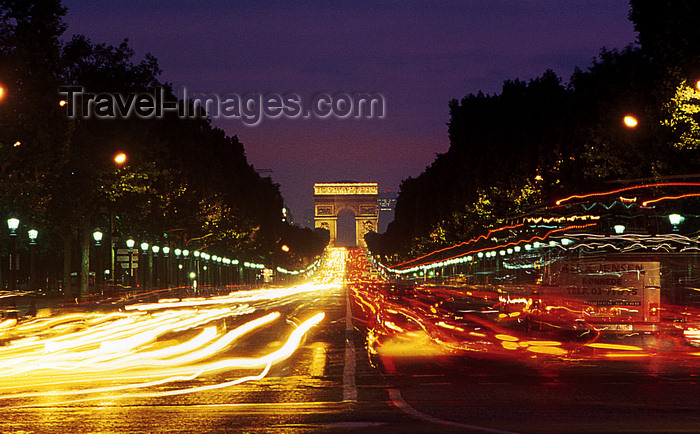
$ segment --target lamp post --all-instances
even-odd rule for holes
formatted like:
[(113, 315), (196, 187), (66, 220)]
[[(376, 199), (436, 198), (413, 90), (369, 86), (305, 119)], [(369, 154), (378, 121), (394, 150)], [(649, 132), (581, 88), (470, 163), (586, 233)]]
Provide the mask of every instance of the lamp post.
[[(110, 229), (109, 234), (110, 238), (109, 242), (110, 248), (110, 271), (113, 284), (116, 284), (116, 252), (117, 244), (120, 240), (116, 228), (116, 205), (113, 201), (110, 205)], [(115, 165), (117, 172), (114, 174), (118, 174), (118, 170), (126, 164), (128, 160), (128, 156), (124, 152), (118, 151), (112, 157), (112, 161)], [(133, 274), (130, 270), (130, 275), (133, 276)]]
[(140, 246), (144, 256), (143, 261), (138, 261), (146, 268), (142, 268), (143, 272), (143, 276), (141, 278), (144, 289), (148, 289), (149, 285), (148, 286), (150, 272), (151, 270), (147, 268), (148, 260), (149, 245), (147, 242), (143, 242)]
[(163, 260), (164, 264), (164, 286), (169, 287), (171, 279), (171, 270), (172, 268), (169, 263), (170, 259), (169, 252), (170, 254), (170, 247), (166, 245), (162, 250), (164, 258)]
[(16, 232), (19, 226), (20, 220), (12, 215), (7, 221), (8, 227), (10, 230), (10, 254), (9, 267), (10, 275), (9, 290), (14, 292), (17, 288), (17, 284), (16, 280), (17, 276), (17, 271), (19, 268), (19, 259), (16, 253)]
[(193, 252), (194, 260), (194, 264), (193, 271), (195, 274), (195, 276), (199, 277), (200, 275), (200, 269), (199, 265), (200, 265), (199, 261), (201, 253), (202, 252), (196, 251)]
[(159, 270), (158, 263), (158, 256), (160, 249), (160, 247), (156, 245), (152, 246), (153, 258), (152, 277), (152, 281), (156, 288), (160, 288)]
[(30, 291), (36, 291), (36, 275), (35, 258), (35, 254), (36, 240), (38, 236), (38, 231), (35, 229), (30, 229), (28, 233), (30, 249)]
[(126, 246), (127, 244), (129, 258), (128, 265), (128, 269), (127, 273), (129, 277), (129, 286), (132, 287), (134, 286), (133, 277), (134, 277), (133, 258), (133, 249), (135, 245), (135, 240), (131, 239), (126, 239)]
[(218, 261), (218, 256), (216, 255), (212, 255), (211, 258), (211, 265), (212, 269), (210, 281), (211, 286), (216, 287), (219, 285), (219, 281), (218, 270), (219, 268), (217, 263)]
[(190, 272), (188, 276), (189, 276), (191, 282), (191, 286), (193, 290), (194, 293), (197, 294), (197, 276), (195, 272)]
[(102, 264), (103, 263), (102, 252), (102, 246), (101, 242), (103, 238), (103, 233), (100, 228), (96, 228), (93, 233), (93, 238), (95, 242), (96, 258), (96, 268), (95, 283), (97, 292), (102, 292), (103, 280), (104, 276), (104, 272)]
[(180, 271), (182, 267), (182, 265), (180, 262), (180, 257), (182, 253), (182, 249), (177, 248), (173, 251), (175, 255), (175, 264), (176, 268), (175, 275), (175, 286), (178, 287), (180, 286)]
[(183, 280), (185, 280), (189, 273), (191, 268), (190, 263), (189, 253), (190, 253), (188, 249), (183, 249), (182, 253), (183, 257)]
[(200, 260), (204, 261), (203, 265), (201, 269), (202, 274), (201, 281), (203, 286), (211, 285), (211, 274), (209, 268), (209, 261), (210, 255), (204, 252), (200, 253)]

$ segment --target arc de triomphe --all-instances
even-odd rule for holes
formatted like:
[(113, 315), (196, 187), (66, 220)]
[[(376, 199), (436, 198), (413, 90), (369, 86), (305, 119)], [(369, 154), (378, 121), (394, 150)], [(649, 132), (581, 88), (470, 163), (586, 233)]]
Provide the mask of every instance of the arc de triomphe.
[(337, 216), (347, 210), (353, 211), (355, 217), (355, 238), (358, 246), (367, 247), (363, 236), (370, 231), (377, 231), (378, 225), (378, 211), (377, 207), (378, 189), (378, 183), (342, 182), (336, 183), (314, 183), (315, 217), (315, 226), (327, 229), (330, 233), (330, 245), (335, 246), (337, 238)]

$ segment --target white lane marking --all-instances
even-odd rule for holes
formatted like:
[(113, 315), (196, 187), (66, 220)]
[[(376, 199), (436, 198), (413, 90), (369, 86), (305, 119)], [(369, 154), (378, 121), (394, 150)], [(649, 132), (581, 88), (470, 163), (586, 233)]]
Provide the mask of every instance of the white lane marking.
[(326, 362), (326, 348), (325, 343), (317, 342), (314, 347), (312, 359), (312, 362), (309, 368), (309, 375), (312, 377), (322, 377), (324, 373)]
[(349, 293), (349, 289), (346, 285), (346, 316), (345, 329), (346, 333), (345, 340), (345, 354), (343, 378), (343, 402), (357, 402), (357, 391), (355, 379), (355, 370), (356, 366), (355, 351), (353, 339), (353, 334), (354, 328), (352, 324), (352, 312)]
[(504, 434), (516, 434), (511, 432), (473, 425), (459, 423), (445, 420), (434, 417), (418, 411), (409, 405), (403, 398), (399, 389), (393, 388), (389, 388), (388, 390), (391, 401), (400, 410), (412, 416), (425, 421), (433, 423), (468, 429), (486, 432)]

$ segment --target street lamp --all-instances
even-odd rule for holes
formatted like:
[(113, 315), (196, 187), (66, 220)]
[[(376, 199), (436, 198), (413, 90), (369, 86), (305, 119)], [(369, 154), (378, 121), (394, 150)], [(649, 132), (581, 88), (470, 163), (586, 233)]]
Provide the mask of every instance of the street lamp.
[(38, 230), (34, 229), (29, 229), (28, 233), (30, 249), (30, 291), (36, 291), (36, 284), (35, 282), (36, 278), (35, 255), (36, 240), (38, 237)]
[(164, 246), (162, 250), (164, 257), (164, 283), (165, 287), (169, 287), (171, 279), (171, 275), (170, 277), (172, 267), (170, 265), (170, 258), (169, 254), (171, 250), (169, 246)]
[(96, 280), (95, 282), (98, 290), (101, 290), (104, 276), (104, 271), (102, 268), (102, 246), (101, 242), (103, 238), (103, 233), (100, 228), (96, 228), (93, 233), (93, 238), (95, 242), (96, 252)]
[(9, 228), (11, 232), (10, 236), (16, 236), (16, 230), (18, 229), (20, 221), (18, 218), (14, 217), (10, 217), (7, 221), (8, 227)]
[(673, 227), (673, 232), (678, 232), (678, 226), (684, 221), (684, 217), (682, 215), (673, 213), (675, 214), (670, 214), (668, 217), (669, 221)]
[(160, 270), (158, 266), (158, 254), (160, 251), (160, 247), (155, 244), (152, 248), (153, 255), (152, 276), (152, 280), (156, 288), (160, 288), (160, 284), (159, 273)]
[(623, 124), (628, 128), (633, 129), (637, 127), (638, 125), (638, 120), (635, 116), (631, 115), (627, 115), (623, 117)]
[(192, 288), (195, 294), (197, 293), (197, 282), (196, 277), (197, 279), (197, 275), (194, 271), (189, 273), (189, 277), (191, 281)]
[(144, 256), (143, 261), (140, 261), (144, 271), (141, 278), (144, 288), (148, 288), (149, 276), (151, 272), (150, 268), (148, 267), (149, 263), (148, 261), (149, 259), (148, 255), (149, 249), (149, 244), (146, 242), (142, 242), (140, 247)]
[(182, 269), (182, 265), (180, 261), (180, 257), (182, 254), (182, 250), (178, 248), (174, 249), (175, 258), (175, 263), (177, 268), (175, 273), (176, 281), (176, 287), (179, 287), (180, 281), (180, 270)]
[(8, 227), (10, 230), (10, 255), (9, 268), (10, 274), (9, 291), (16, 291), (16, 284), (17, 270), (19, 267), (19, 260), (18, 256), (16, 252), (16, 232), (19, 226), (20, 220), (12, 215), (7, 221)]
[(135, 245), (135, 240), (134, 240), (130, 238), (126, 240), (126, 244), (128, 249), (129, 259), (128, 266), (129, 286), (133, 288), (133, 279), (134, 275), (133, 268), (133, 249)]
[(96, 246), (101, 246), (101, 242), (103, 238), (103, 232), (98, 228), (97, 227), (93, 233), (93, 239), (95, 240)]
[(127, 155), (123, 152), (119, 152), (114, 155), (113, 161), (120, 166), (126, 163), (127, 159)]

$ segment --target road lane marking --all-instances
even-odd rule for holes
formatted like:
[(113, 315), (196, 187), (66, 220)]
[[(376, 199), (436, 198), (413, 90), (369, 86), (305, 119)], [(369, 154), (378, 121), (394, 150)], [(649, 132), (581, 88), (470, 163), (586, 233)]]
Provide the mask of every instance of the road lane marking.
[(513, 432), (507, 431), (473, 425), (458, 423), (434, 417), (421, 412), (410, 406), (403, 398), (399, 389), (393, 388), (388, 389), (389, 396), (394, 406), (395, 406), (402, 411), (414, 417), (422, 420), (428, 422), (479, 431), (485, 432), (505, 434), (514, 434)]
[(322, 377), (324, 373), (326, 361), (326, 348), (325, 343), (317, 342), (315, 345), (313, 352), (312, 360), (311, 364), (309, 368), (309, 375), (312, 377)]
[(356, 357), (353, 339), (353, 334), (354, 328), (352, 322), (352, 310), (350, 300), (350, 296), (348, 287), (346, 287), (346, 294), (345, 349), (345, 359), (343, 377), (343, 401), (352, 403), (357, 402), (357, 391), (355, 377)]

